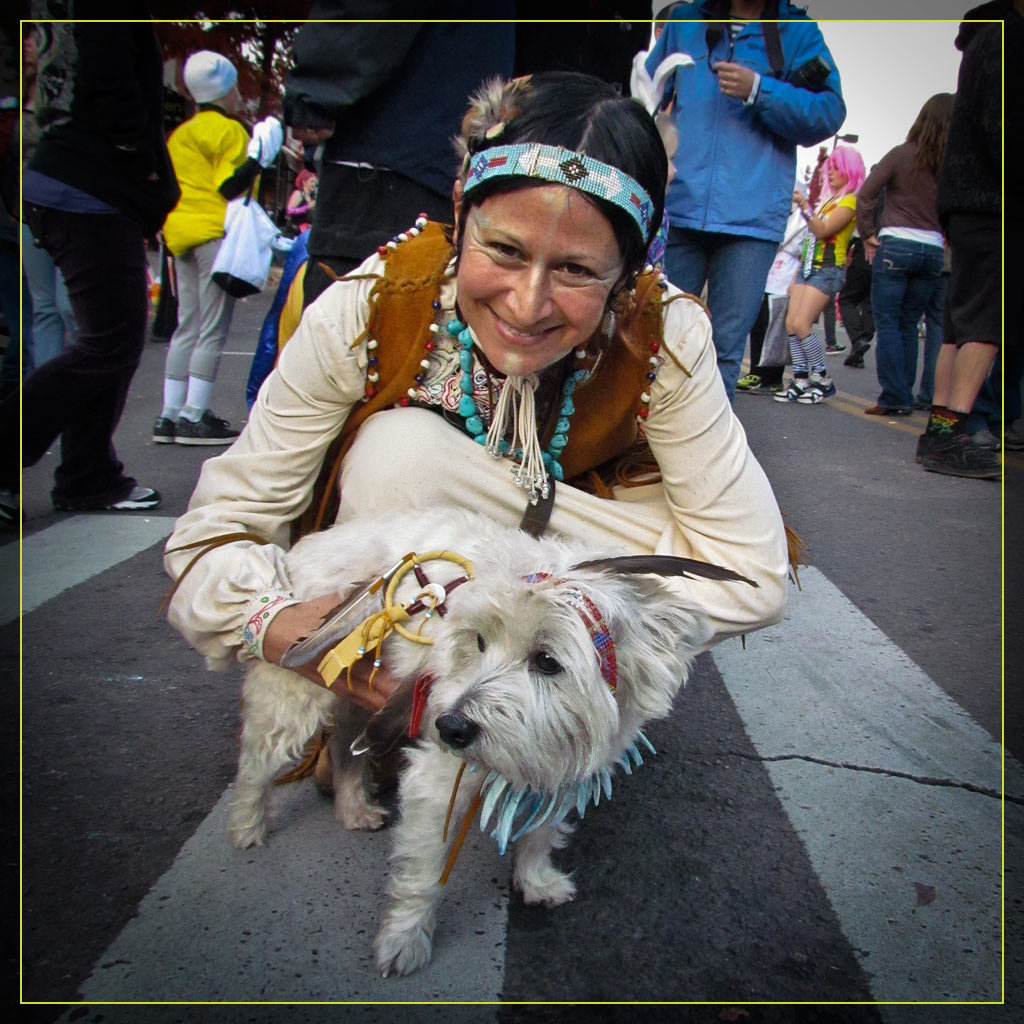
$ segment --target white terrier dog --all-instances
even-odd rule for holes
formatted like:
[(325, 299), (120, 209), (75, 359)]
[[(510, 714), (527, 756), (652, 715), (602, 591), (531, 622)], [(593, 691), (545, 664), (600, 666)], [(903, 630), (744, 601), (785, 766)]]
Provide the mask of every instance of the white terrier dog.
[[(419, 627), (429, 644), (391, 633), (384, 643), (388, 672), (403, 685), (376, 717), (290, 670), (255, 662), (244, 683), (240, 763), (229, 827), (236, 846), (261, 845), (266, 835), (266, 804), (274, 778), (326, 724), (334, 727), (331, 745), (336, 816), (349, 829), (379, 829), (388, 813), (374, 801), (366, 757), (350, 753), (409, 732), (411, 702), (419, 742), (408, 749), (399, 777), (400, 821), (395, 831), (389, 905), (375, 943), (377, 967), (384, 973), (408, 974), (429, 962), (439, 889), (478, 805), (483, 828), (494, 814), (499, 849), (517, 837), (512, 880), (527, 903), (562, 904), (575, 895), (574, 882), (551, 863), (550, 855), (571, 830), (563, 818), (610, 793), (612, 768), (640, 762), (637, 745), (643, 723), (664, 717), (710, 631), (699, 612), (685, 607), (652, 573), (699, 574), (748, 582), (730, 572), (683, 559), (601, 558), (561, 539), (534, 539), (521, 531), (499, 527), (483, 516), (446, 508), (351, 521), (300, 540), (285, 558), (296, 596), (305, 600), (336, 592), (342, 599), (409, 553), (449, 549), (472, 563), (469, 572), (449, 561), (423, 560), (418, 582), (405, 574), (394, 601), (407, 605), (418, 596), (442, 607)], [(451, 852), (447, 840), (449, 817), (464, 824)], [(363, 622), (369, 612), (364, 606), (331, 644)], [(383, 607), (383, 586), (373, 600)], [(343, 674), (334, 690), (346, 687)]]

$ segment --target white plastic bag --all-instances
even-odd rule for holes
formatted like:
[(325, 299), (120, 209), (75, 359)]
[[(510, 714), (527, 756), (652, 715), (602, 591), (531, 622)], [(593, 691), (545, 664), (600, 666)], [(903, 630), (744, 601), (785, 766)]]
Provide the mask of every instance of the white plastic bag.
[(225, 217), (225, 234), (217, 253), (212, 270), (213, 280), (232, 296), (241, 297), (258, 293), (264, 287), (272, 261), (272, 241), (281, 232), (257, 201), (248, 196), (229, 201)]

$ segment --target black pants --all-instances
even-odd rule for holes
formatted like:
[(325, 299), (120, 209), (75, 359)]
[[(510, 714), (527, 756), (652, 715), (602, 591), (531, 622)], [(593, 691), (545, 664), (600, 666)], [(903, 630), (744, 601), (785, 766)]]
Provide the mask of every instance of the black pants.
[[(125, 216), (70, 213), (26, 204), (26, 219), (36, 240), (50, 253), (65, 279), (79, 332), (76, 341), (25, 379), (23, 389), (23, 466), (34, 465), (60, 436), (61, 462), (54, 474), (53, 500), (112, 503), (126, 498), (137, 482), (125, 474), (113, 446), (112, 436), (122, 414), (131, 380), (140, 361), (145, 339), (147, 308), (145, 240), (140, 225)], [(0, 402), (0, 437), (17, 437), (18, 397), (17, 393)], [(0, 458), (0, 486), (18, 487), (17, 446), (4, 445)]]
[(859, 298), (845, 296), (840, 292), (839, 301), (839, 308), (841, 316), (852, 346), (862, 343), (869, 343), (873, 337), (875, 332), (874, 320), (871, 305), (870, 293)]
[(750, 353), (751, 373), (760, 376), (762, 385), (782, 384), (785, 369), (784, 365), (772, 366), (766, 366), (761, 364), (763, 346), (770, 318), (770, 307), (769, 296), (765, 294), (757, 318), (750, 332)]

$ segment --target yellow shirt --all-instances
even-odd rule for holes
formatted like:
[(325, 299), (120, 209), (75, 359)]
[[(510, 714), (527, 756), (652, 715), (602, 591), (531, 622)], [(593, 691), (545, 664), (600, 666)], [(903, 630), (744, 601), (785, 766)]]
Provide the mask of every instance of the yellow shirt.
[[(804, 245), (814, 243), (813, 267), (831, 266), (844, 267), (849, 243), (856, 226), (854, 217), (838, 233), (826, 239), (819, 239), (808, 233)], [(844, 208), (856, 211), (856, 194), (846, 194), (837, 200), (831, 197), (822, 203), (817, 212), (817, 216), (825, 217), (834, 210)], [(830, 249), (834, 256), (830, 255)]]
[(223, 236), (227, 200), (216, 190), (245, 161), (249, 137), (242, 125), (216, 110), (201, 110), (173, 132), (168, 141), (168, 148), (181, 191), (181, 197), (164, 224), (163, 232), (168, 249), (176, 256), (196, 246)]

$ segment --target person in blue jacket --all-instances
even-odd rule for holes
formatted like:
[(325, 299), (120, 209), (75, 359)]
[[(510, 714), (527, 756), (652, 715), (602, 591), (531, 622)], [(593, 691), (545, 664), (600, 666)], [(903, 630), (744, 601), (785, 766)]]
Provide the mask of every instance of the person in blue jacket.
[(677, 175), (668, 189), (666, 206), (670, 223), (665, 269), (669, 280), (682, 290), (700, 295), (705, 283), (720, 371), (728, 396), (732, 401), (747, 337), (759, 310), (767, 275), (784, 232), (792, 198), (798, 146), (811, 146), (835, 135), (846, 118), (839, 73), (817, 25), (787, 0), (699, 0), (671, 5), (659, 13), (656, 20), (687, 19), (666, 22), (644, 65), (653, 79), (660, 64), (680, 52), (688, 55), (694, 63), (676, 68), (666, 88), (663, 104), (675, 117), (680, 143), (676, 159)]

